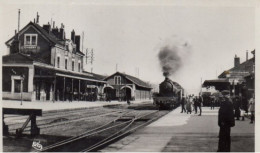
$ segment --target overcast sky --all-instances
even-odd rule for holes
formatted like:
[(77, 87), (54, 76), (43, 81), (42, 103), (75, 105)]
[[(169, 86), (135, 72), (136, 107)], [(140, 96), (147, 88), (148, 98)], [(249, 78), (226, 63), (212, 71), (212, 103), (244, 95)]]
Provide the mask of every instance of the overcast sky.
[(84, 48), (93, 48), (95, 59), (92, 72), (110, 75), (116, 71), (116, 64), (118, 64), (118, 71), (124, 72), (136, 77), (136, 68), (139, 68), (139, 78), (143, 80), (158, 84), (164, 80), (157, 55), (160, 48), (168, 39), (174, 39), (184, 43), (188, 42), (190, 46), (189, 54), (185, 55), (183, 65), (171, 79), (178, 82), (189, 92), (194, 93), (199, 92), (201, 80), (210, 79), (215, 79), (217, 75), (233, 66), (235, 53), (239, 56), (241, 62), (245, 61), (246, 54), (246, 50), (250, 51), (249, 58), (252, 57), (251, 51), (255, 49), (255, 9), (246, 4), (233, 6), (231, 2), (218, 4), (210, 3), (206, 6), (202, 6), (203, 3), (184, 5), (182, 2), (179, 6), (175, 0), (167, 5), (154, 1), (156, 3), (135, 3), (131, 1), (118, 2), (114, 4), (106, 4), (102, 1), (98, 4), (94, 1), (87, 1), (84, 3), (70, 2), (61, 4), (48, 1), (40, 1), (37, 3), (10, 1), (1, 6), (2, 22), (0, 45), (1, 52), (6, 53), (6, 47), (4, 43), (14, 35), (14, 31), (17, 27), (18, 9), (21, 9), (21, 29), (36, 17), (36, 12), (39, 12), (40, 18), (40, 25), (45, 24), (53, 20), (59, 28), (61, 23), (65, 24), (66, 37), (70, 39), (70, 32), (74, 29), (77, 34), (81, 35), (84, 30), (85, 35), (84, 40)]

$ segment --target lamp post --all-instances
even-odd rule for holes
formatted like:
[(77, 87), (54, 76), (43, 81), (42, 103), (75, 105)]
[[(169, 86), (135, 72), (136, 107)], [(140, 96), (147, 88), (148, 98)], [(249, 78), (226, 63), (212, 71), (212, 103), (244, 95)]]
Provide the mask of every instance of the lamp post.
[(21, 85), (20, 89), (21, 93), (21, 104), (19, 105), (22, 105), (23, 98), (22, 97), (23, 88), (23, 84), (24, 76), (22, 74), (21, 79)]

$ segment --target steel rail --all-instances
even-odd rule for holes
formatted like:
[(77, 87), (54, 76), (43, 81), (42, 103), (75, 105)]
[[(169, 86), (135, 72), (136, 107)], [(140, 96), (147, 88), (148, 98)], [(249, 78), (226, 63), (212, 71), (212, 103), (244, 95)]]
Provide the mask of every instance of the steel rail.
[[(60, 147), (66, 144), (82, 139), (104, 131), (108, 130), (112, 128), (114, 128), (118, 126), (120, 126), (129, 122), (131, 121), (127, 121), (110, 127), (103, 129), (102, 130), (101, 127), (102, 128), (110, 124), (115, 122), (115, 121), (119, 119), (124, 115), (129, 114), (127, 113), (132, 113), (130, 112), (126, 112), (126, 113), (121, 115), (112, 121), (109, 122), (101, 126), (86, 132), (81, 134), (81, 135), (69, 138), (65, 140), (60, 141), (54, 144), (48, 146), (44, 148), (41, 152), (45, 152), (51, 149), (56, 149), (54, 148)], [(100, 129), (101, 129), (100, 131), (99, 128)], [(98, 129), (99, 131), (97, 131)]]
[[(76, 122), (84, 120), (90, 120), (96, 117), (99, 117), (113, 114), (120, 113), (123, 111), (118, 111), (116, 112), (112, 112), (104, 114), (95, 115), (81, 118), (80, 117), (75, 119), (76, 120), (69, 120), (58, 123), (54, 124), (56, 123), (54, 123), (50, 125), (49, 126), (50, 122), (41, 124), (38, 124), (39, 129), (40, 128), (44, 128), (44, 129), (57, 126), (68, 124), (74, 122)], [(24, 129), (27, 129), (23, 131), (30, 131), (30, 126), (29, 126)], [(16, 129), (11, 128), (10, 131), (15, 131)], [(14, 123), (13, 127), (15, 125)], [(19, 125), (18, 123), (17, 125)]]
[[(88, 114), (89, 115), (94, 116), (103, 115), (101, 114), (97, 114), (99, 115), (94, 114), (97, 113), (93, 111), (93, 112), (80, 111), (78, 112), (69, 112), (65, 114), (64, 113), (60, 114), (52, 115), (53, 116), (48, 115), (46, 116), (38, 117), (38, 120), (36, 121), (41, 121), (55, 119), (63, 118), (72, 116), (73, 114), (73, 116), (80, 115)], [(14, 119), (14, 121), (18, 120), (27, 119), (27, 117), (23, 116), (17, 116), (20, 118)], [(14, 125), (19, 124), (21, 123), (10, 123), (12, 124), (7, 124), (10, 125)], [(9, 122), (11, 121), (12, 122), (11, 120), (9, 121), (7, 121), (5, 122)], [(6, 118), (4, 119), (10, 119), (8, 118), (4, 117)], [(114, 112), (119, 112), (120, 111), (116, 111)], [(113, 113), (113, 112), (109, 112), (112, 113)]]
[[(124, 136), (132, 131), (133, 131), (145, 125), (150, 123), (156, 119), (157, 119), (159, 118), (152, 119), (148, 121), (141, 125), (127, 131), (123, 132), (126, 128), (130, 126), (137, 120), (146, 116), (157, 113), (158, 112), (159, 112), (158, 110), (150, 113), (148, 113), (146, 114), (136, 118), (132, 120), (130, 124), (128, 126), (114, 134), (95, 144), (88, 148), (81, 151), (79, 152), (87, 152), (96, 151), (96, 149), (107, 144), (108, 144), (113, 141), (123, 136)], [(124, 133), (121, 133), (122, 132)], [(118, 135), (119, 134), (121, 135)]]

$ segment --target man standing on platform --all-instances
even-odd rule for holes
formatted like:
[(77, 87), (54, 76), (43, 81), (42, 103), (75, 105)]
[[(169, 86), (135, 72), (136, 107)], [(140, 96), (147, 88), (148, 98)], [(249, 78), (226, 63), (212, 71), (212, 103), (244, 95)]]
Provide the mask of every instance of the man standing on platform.
[(198, 100), (198, 98), (197, 95), (194, 99), (194, 106), (195, 114), (197, 114)]
[(241, 114), (240, 109), (241, 105), (240, 98), (239, 96), (235, 96), (233, 101), (233, 105), (234, 107), (236, 120), (240, 120), (240, 112)]
[(181, 113), (183, 113), (183, 111), (186, 112), (185, 105), (185, 101), (186, 103), (185, 97), (182, 97), (181, 102), (181, 109), (182, 107)]
[(235, 126), (234, 114), (233, 109), (233, 105), (229, 96), (230, 95), (226, 95), (221, 101), (220, 107), (218, 115), (218, 124), (220, 128), (219, 135), (218, 152), (230, 152), (231, 141), (231, 137), (230, 135), (231, 131), (231, 127)]
[(242, 105), (241, 103), (242, 109), (242, 114), (241, 112), (242, 116), (242, 121), (244, 121), (245, 114), (249, 113), (248, 112), (248, 94), (247, 96), (248, 91), (247, 87), (244, 81), (242, 84), (241, 94), (242, 96)]
[(201, 116), (202, 112), (202, 106), (203, 104), (202, 103), (203, 101), (201, 96), (199, 96), (198, 101), (198, 105), (200, 112), (201, 113), (197, 116)]

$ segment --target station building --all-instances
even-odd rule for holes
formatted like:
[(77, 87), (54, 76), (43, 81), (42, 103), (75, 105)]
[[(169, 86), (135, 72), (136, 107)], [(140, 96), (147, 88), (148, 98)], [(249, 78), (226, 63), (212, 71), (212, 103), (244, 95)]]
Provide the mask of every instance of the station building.
[(85, 54), (80, 49), (80, 36), (75, 34), (74, 29), (71, 33), (71, 39), (66, 39), (65, 34), (64, 25), (62, 24), (60, 28), (47, 24), (40, 27), (38, 17), (36, 22), (30, 22), (22, 29), (6, 42), (10, 54), (3, 56), (2, 71), (2, 95), (3, 99), (37, 101), (37, 100), (46, 101), (51, 101), (80, 100), (96, 100), (98, 93), (102, 92), (103, 88), (106, 83), (100, 75), (89, 73), (84, 71), (84, 58), (86, 58)]
[(243, 82), (244, 83), (245, 83), (248, 89), (248, 93), (250, 98), (255, 91), (255, 50), (251, 51), (251, 52), (253, 56), (252, 58), (248, 59), (248, 51), (246, 54), (246, 61), (240, 63), (240, 58), (235, 55), (234, 60), (234, 67), (222, 72), (218, 77), (218, 79), (212, 80), (206, 80), (203, 84), (204, 87), (211, 86), (215, 86), (216, 89), (220, 91), (226, 90), (230, 92), (232, 94), (239, 95), (241, 92)]
[(118, 100), (124, 100), (128, 99), (133, 100), (147, 99), (151, 99), (151, 93), (152, 87), (147, 83), (135, 77), (124, 73), (118, 72), (115, 73), (105, 78), (104, 81), (107, 81), (103, 89), (103, 93), (104, 93), (113, 100), (117, 99)]

